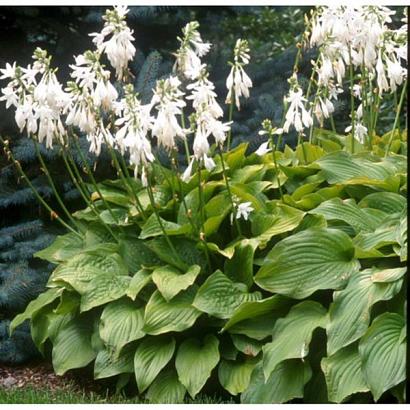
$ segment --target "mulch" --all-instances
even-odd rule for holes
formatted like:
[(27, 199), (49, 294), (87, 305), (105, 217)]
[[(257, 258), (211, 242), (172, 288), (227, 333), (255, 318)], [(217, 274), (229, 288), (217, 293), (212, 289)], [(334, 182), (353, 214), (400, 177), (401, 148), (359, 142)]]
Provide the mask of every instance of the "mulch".
[(94, 381), (90, 377), (79, 372), (68, 372), (63, 376), (59, 376), (55, 375), (51, 363), (43, 362), (31, 362), (26, 364), (9, 366), (0, 363), (0, 389), (9, 389), (29, 387), (33, 387), (46, 390), (53, 391), (70, 388), (71, 391), (76, 391), (80, 392), (89, 391), (93, 391), (98, 392), (102, 387)]

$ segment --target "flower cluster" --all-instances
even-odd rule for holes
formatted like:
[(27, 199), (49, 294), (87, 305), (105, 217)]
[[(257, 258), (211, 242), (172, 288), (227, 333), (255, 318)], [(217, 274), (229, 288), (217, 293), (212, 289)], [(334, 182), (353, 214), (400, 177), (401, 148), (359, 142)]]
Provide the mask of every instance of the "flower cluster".
[(332, 80), (341, 85), (346, 72), (346, 66), (352, 64), (357, 68), (363, 66), (376, 78), (380, 94), (389, 90), (394, 91), (402, 82), (407, 73), (402, 63), (407, 61), (407, 52), (406, 27), (404, 26), (397, 30), (390, 29), (386, 24), (391, 22), (391, 16), (395, 12), (385, 7), (365, 6), (356, 7), (348, 6), (322, 8), (314, 17), (312, 23), (312, 31), (310, 41), (311, 46), (320, 46), (320, 59), (321, 63), (318, 69), (318, 84), (327, 84)]
[(248, 64), (250, 59), (248, 43), (246, 40), (238, 39), (234, 49), (234, 62), (231, 63), (232, 67), (229, 75), (226, 81), (226, 85), (228, 92), (226, 99), (226, 103), (231, 103), (234, 98), (235, 100), (235, 104), (239, 111), (240, 108), (240, 97), (243, 96), (249, 99), (249, 90), (253, 85), (251, 80), (244, 70), (243, 67)]
[(103, 18), (105, 22), (103, 30), (99, 33), (92, 33), (89, 35), (93, 37), (93, 42), (96, 46), (99, 53), (105, 53), (111, 65), (115, 69), (117, 79), (122, 80), (127, 70), (128, 62), (132, 60), (135, 54), (136, 50), (131, 41), (134, 41), (133, 32), (127, 25), (125, 18), (128, 11), (127, 6), (117, 6), (112, 10), (107, 10), (105, 15)]
[(1, 79), (11, 79), (6, 87), (2, 89), (3, 96), (0, 99), (6, 101), (6, 107), (14, 106), (16, 108), (15, 115), (15, 120), (21, 132), (26, 129), (28, 135), (37, 135), (37, 139), (41, 143), (45, 141), (47, 148), (51, 148), (53, 144), (53, 140), (57, 138), (63, 144), (66, 133), (61, 117), (69, 110), (70, 100), (69, 95), (63, 91), (62, 85), (57, 80), (55, 73), (50, 67), (51, 58), (44, 50), (37, 48), (34, 53), (33, 57), (34, 61), (33, 65), (26, 68), (19, 67), (14, 63), (13, 65), (7, 64), (5, 69), (0, 70), (2, 74)]

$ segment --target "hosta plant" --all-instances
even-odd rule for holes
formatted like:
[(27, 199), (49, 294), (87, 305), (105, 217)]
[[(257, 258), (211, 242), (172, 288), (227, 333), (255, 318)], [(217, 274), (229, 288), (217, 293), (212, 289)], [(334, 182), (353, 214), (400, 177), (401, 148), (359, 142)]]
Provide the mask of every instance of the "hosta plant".
[[(269, 119), (263, 122), (261, 133), (269, 138), (255, 153), (248, 153), (246, 144), (231, 148), (231, 114), (249, 94), (252, 82), (244, 70), (250, 59), (247, 41), (237, 40), (227, 84), (228, 122), (220, 121), (223, 114), (202, 58), (211, 46), (201, 40), (196, 21), (184, 27), (172, 77), (158, 80), (151, 103), (143, 106), (128, 81), (127, 62), (133, 58), (132, 33), (125, 23), (126, 9), (121, 7), (106, 12), (104, 31), (93, 34), (96, 49), (77, 57), (72, 73), (73, 81), (63, 90), (51, 66), (51, 58), (42, 50), (36, 50), (33, 68), (10, 66), (2, 72), (12, 81), (4, 92), (7, 103), (16, 107), (16, 122), (36, 140), (61, 145), (61, 154), (88, 207), (65, 217), (54, 214), (70, 231), (36, 256), (57, 265), (48, 282), (48, 290), (30, 303), (25, 312), (13, 319), (12, 330), (29, 318), (33, 338), (39, 350), (45, 353), (51, 344), (53, 367), (59, 376), (71, 369), (93, 366), (95, 379), (114, 378), (119, 389), (134, 382), (139, 393), (152, 402), (178, 403), (201, 392), (225, 391), (244, 403), (282, 403), (294, 400), (309, 402), (378, 401), (382, 396), (404, 402), (406, 334), (405, 301), (407, 248), (406, 163), (406, 132), (399, 128), (405, 92), (401, 90), (392, 131), (382, 136), (377, 133), (377, 111), (385, 95), (401, 86), (406, 89), (405, 71), (401, 66), (405, 51), (404, 28), (393, 30), (388, 27), (390, 11), (385, 8), (319, 8), (311, 17), (304, 41), (318, 47), (318, 55), (305, 96), (297, 80), (298, 59), (292, 76), (282, 124), (275, 128)], [(66, 147), (77, 143), (77, 132), (85, 133), (96, 155), (104, 144), (109, 150), (120, 178), (97, 184), (89, 168), (90, 181), (83, 181)], [(323, 128), (332, 119), (333, 101), (346, 85), (352, 97), (351, 124), (344, 135)], [(296, 148), (276, 149), (293, 127), (300, 136)], [(171, 159), (170, 169), (158, 162), (152, 142), (165, 149)], [(182, 141), (187, 167), (181, 175), (176, 153)], [(110, 83), (110, 72), (103, 63), (107, 57), (118, 80), (115, 87)], [(15, 166), (25, 175), (18, 161)]]

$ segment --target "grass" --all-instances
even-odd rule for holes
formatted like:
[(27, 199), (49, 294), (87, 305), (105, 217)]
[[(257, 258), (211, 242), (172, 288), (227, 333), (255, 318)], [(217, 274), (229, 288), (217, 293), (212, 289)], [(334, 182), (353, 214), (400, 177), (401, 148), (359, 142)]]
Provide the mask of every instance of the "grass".
[[(54, 390), (48, 389), (39, 389), (31, 386), (22, 388), (6, 390), (0, 388), (0, 404), (46, 404), (48, 403), (59, 404), (144, 404), (148, 403), (136, 397), (132, 398), (128, 398), (121, 395), (108, 395), (104, 396), (93, 392), (79, 392), (69, 387), (65, 388), (59, 388)], [(220, 399), (207, 396), (199, 396), (194, 400), (188, 399), (184, 400), (186, 404), (220, 404), (235, 403), (232, 401), (224, 401)]]

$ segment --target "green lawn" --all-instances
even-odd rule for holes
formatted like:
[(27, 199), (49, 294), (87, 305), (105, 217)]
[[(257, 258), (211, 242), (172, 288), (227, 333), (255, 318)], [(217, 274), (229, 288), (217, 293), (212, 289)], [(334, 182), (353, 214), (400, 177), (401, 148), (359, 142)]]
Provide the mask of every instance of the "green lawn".
[[(40, 390), (34, 387), (26, 387), (22, 388), (6, 390), (0, 389), (0, 404), (45, 404), (49, 403), (58, 404), (77, 404), (81, 403), (88, 404), (102, 404), (106, 403), (117, 404), (130, 404), (147, 403), (137, 398), (129, 398), (119, 395), (103, 396), (92, 392), (86, 393), (73, 390), (68, 387), (63, 389), (49, 390), (44, 389)], [(185, 404), (214, 404), (233, 403), (235, 402), (223, 401), (219, 399), (206, 396), (199, 397), (194, 400), (186, 399)]]

